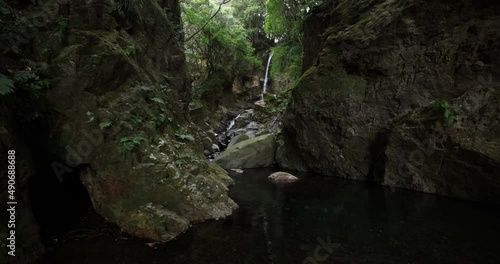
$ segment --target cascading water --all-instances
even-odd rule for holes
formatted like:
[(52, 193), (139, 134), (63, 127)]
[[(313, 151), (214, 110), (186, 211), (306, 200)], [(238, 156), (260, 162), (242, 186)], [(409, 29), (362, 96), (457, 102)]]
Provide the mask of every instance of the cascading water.
[(268, 87), (269, 71), (270, 65), (272, 58), (273, 54), (271, 53), (268, 59), (265, 75), (264, 83), (263, 86), (263, 90), (262, 95), (264, 95), (267, 91)]
[(229, 125), (226, 131), (226, 133), (229, 132), (230, 129), (235, 125), (235, 121), (242, 115), (240, 114), (239, 114), (232, 120), (231, 120)]

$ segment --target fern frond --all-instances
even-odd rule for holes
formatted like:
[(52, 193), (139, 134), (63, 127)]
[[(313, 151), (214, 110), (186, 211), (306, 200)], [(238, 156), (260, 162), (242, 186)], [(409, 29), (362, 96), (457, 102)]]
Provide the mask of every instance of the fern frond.
[(15, 89), (14, 84), (12, 79), (2, 74), (0, 74), (0, 95), (6, 95), (12, 93)]

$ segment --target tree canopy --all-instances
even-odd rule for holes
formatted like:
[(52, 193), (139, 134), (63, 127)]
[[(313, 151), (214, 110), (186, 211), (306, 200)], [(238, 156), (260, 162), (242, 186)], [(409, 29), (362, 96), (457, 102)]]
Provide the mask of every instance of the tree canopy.
[(194, 82), (195, 94), (200, 97), (205, 93), (211, 91), (223, 90), (230, 87), (234, 78), (239, 75), (250, 72), (260, 64), (259, 60), (253, 56), (253, 49), (251, 44), (247, 38), (248, 34), (243, 25), (233, 14), (231, 9), (225, 5), (230, 1), (227, 0), (216, 2), (205, 0), (193, 0), (182, 3), (184, 28), (186, 39), (185, 44), (188, 69)]
[(320, 0), (266, 0), (266, 16), (264, 29), (268, 36), (274, 40), (278, 45), (271, 50), (274, 54), (273, 59), (273, 67), (271, 73), (272, 75), (285, 74), (292, 80), (297, 79), (301, 74), (302, 66), (303, 46), (302, 42), (303, 34), (303, 23), (307, 15), (313, 7), (324, 2)]

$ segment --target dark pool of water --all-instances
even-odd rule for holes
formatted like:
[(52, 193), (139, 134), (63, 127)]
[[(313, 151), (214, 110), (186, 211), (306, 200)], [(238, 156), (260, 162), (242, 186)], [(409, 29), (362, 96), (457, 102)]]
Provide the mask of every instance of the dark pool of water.
[(402, 190), (371, 186), (365, 183), (334, 178), (317, 177), (310, 175), (301, 175), (301, 182), (279, 185), (271, 183), (265, 178), (272, 172), (268, 170), (247, 170), (244, 174), (232, 175), (237, 184), (231, 188), (230, 196), (241, 206), (233, 216), (226, 219), (198, 224), (177, 239), (154, 249), (147, 246), (145, 241), (130, 239), (117, 239), (117, 235), (108, 234), (89, 236), (82, 240), (72, 240), (56, 245), (45, 257), (43, 263), (191, 263), (195, 264), (212, 263), (399, 263), (500, 263), (500, 207), (451, 199)]

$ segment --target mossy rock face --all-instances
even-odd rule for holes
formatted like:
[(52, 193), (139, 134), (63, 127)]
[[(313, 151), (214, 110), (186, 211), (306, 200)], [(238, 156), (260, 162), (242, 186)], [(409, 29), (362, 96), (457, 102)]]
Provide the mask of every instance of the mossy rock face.
[[(425, 1), (387, 1), (370, 0), (356, 1), (340, 0), (334, 5), (326, 4), (316, 9), (304, 26), (305, 30), (324, 27), (322, 34), (305, 32), (304, 46), (319, 47), (314, 51), (305, 52), (308, 68), (292, 91), (292, 97), (283, 116), (283, 142), (278, 149), (276, 159), (280, 167), (302, 171), (307, 170), (326, 175), (369, 180), (388, 185), (469, 199), (498, 201), (497, 197), (491, 193), (500, 189), (491, 172), (498, 173), (498, 136), (493, 136), (492, 131), (498, 132), (498, 122), (489, 120), (498, 120), (499, 96), (488, 76), (500, 70), (500, 62), (496, 60), (485, 63), (483, 58), (497, 58), (500, 51), (493, 43), (499, 40), (500, 36), (491, 25), (498, 25), (500, 21), (493, 13), (500, 12), (499, 5), (485, 6), (471, 0), (458, 3), (441, 3)], [(422, 165), (420, 176), (402, 175), (398, 170), (399, 164), (408, 162), (415, 147), (414, 140), (428, 138), (416, 129), (405, 132), (399, 126), (422, 127), (423, 131), (439, 131), (450, 140), (445, 155), (438, 150), (428, 157), (429, 162)], [(426, 112), (433, 102), (444, 100), (450, 104), (444, 104), (455, 116), (450, 116), (450, 111)], [(477, 175), (478, 179), (467, 179), (459, 170)], [(436, 161), (442, 159), (443, 154), (447, 158), (440, 169)], [(470, 19), (475, 20), (474, 25), (456, 23)], [(438, 117), (438, 113), (446, 113), (447, 123)], [(464, 166), (452, 166), (452, 157)], [(488, 195), (480, 195), (479, 189), (487, 190)], [(432, 119), (421, 120), (430, 112)], [(451, 154), (451, 148), (456, 149), (460, 154)], [(471, 190), (465, 190), (467, 183), (471, 183)], [(456, 181), (451, 180), (452, 175), (457, 175)], [(477, 170), (481, 167), (488, 168), (481, 172)], [(313, 25), (320, 22), (326, 25)]]
[(197, 132), (189, 117), (190, 88), (187, 81), (184, 53), (179, 33), (180, 13), (178, 1), (145, 1), (129, 10), (120, 9), (113, 0), (95, 1), (76, 0), (60, 5), (57, 0), (52, 0), (32, 9), (41, 9), (50, 4), (57, 6), (61, 14), (50, 18), (55, 25), (63, 18), (68, 27), (61, 39), (43, 27), (33, 41), (36, 55), (43, 49), (51, 49), (50, 73), (52, 86), (47, 93), (47, 99), (60, 114), (52, 133), (57, 139), (56, 156), (71, 168), (81, 170), (80, 177), (89, 194), (96, 211), (108, 220), (117, 224), (130, 234), (158, 241), (167, 241), (188, 229), (190, 223), (228, 216), (237, 206), (227, 195), (227, 186), (233, 183), (225, 171), (215, 164), (208, 163), (203, 156), (203, 146)]
[(231, 139), (230, 143), (228, 144), (227, 148), (230, 148), (236, 144), (237, 144), (243, 141), (250, 139), (250, 137), (246, 134), (240, 134), (242, 135), (238, 135)]

